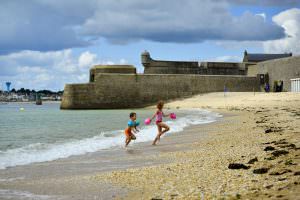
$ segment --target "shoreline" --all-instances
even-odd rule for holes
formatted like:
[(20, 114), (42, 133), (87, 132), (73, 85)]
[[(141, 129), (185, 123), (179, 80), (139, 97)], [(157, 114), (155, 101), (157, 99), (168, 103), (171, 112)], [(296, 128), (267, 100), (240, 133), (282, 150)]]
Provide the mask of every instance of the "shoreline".
[[(238, 115), (229, 117), (220, 124), (212, 125), (211, 140), (197, 141), (193, 146), (193, 150), (171, 153), (165, 156), (175, 158), (174, 162), (157, 166), (131, 169), (111, 173), (99, 174), (93, 178), (97, 180), (105, 180), (110, 183), (132, 189), (125, 198), (129, 199), (218, 199), (278, 199), (282, 198), (296, 199), (300, 196), (299, 161), (300, 107), (299, 100), (300, 94), (294, 93), (275, 93), (269, 94), (261, 93), (254, 95), (250, 93), (229, 93), (229, 97), (225, 100), (221, 98), (222, 93), (211, 94), (200, 95), (181, 101), (172, 102), (165, 105), (172, 108), (180, 106), (186, 108), (200, 107)], [(229, 169), (230, 164), (239, 164), (247, 169)]]
[[(3, 160), (0, 165), (0, 169), (4, 169), (8, 167), (24, 166), (29, 164), (36, 163), (49, 162), (60, 159), (65, 159), (74, 156), (83, 156), (87, 153), (91, 153), (103, 150), (107, 150), (124, 147), (124, 133), (119, 127), (104, 131), (99, 131), (98, 135), (94, 135), (72, 141), (68, 140), (59, 143), (49, 144), (45, 143), (41, 152), (39, 148), (26, 149), (27, 146), (12, 149), (8, 151), (4, 150), (1, 155), (1, 160)], [(179, 132), (188, 127), (194, 124), (206, 124), (219, 119), (220, 115), (200, 108), (199, 110), (176, 110), (179, 120), (171, 120), (166, 118), (167, 121), (172, 127), (171, 131), (167, 134), (168, 137)], [(147, 142), (151, 143), (155, 137), (157, 130), (156, 126), (152, 123), (151, 125), (140, 127), (140, 131), (137, 135), (138, 139), (132, 142), (129, 147), (138, 143)], [(141, 110), (141, 116), (146, 117), (145, 112), (149, 114), (149, 110)], [(127, 114), (128, 111), (123, 110), (120, 114)], [(73, 115), (78, 115), (75, 111)], [(82, 131), (86, 131), (85, 127)], [(113, 111), (118, 113), (118, 111)], [(45, 131), (47, 131), (46, 127)], [(75, 135), (73, 134), (69, 136)]]
[[(11, 104), (34, 104), (37, 102), (35, 101), (0, 101), (0, 103)], [(47, 101), (45, 100), (41, 102), (46, 103), (57, 103), (57, 104), (62, 102), (60, 101), (49, 101), (51, 100)]]
[[(107, 189), (99, 191), (99, 181), (91, 181), (90, 177), (94, 176), (98, 173), (108, 172), (112, 172), (116, 170), (123, 170), (134, 167), (141, 167), (157, 165), (172, 162), (173, 159), (163, 160), (155, 155), (162, 154), (190, 149), (190, 145), (195, 138), (193, 131), (195, 127), (210, 127), (210, 124), (219, 123), (224, 118), (219, 118), (216, 122), (187, 126), (184, 131), (173, 133), (162, 138), (161, 142), (155, 147), (151, 145), (151, 141), (132, 144), (125, 150), (123, 148), (115, 147), (83, 155), (73, 156), (52, 161), (37, 163), (32, 163), (28, 165), (23, 165), (0, 170), (0, 175), (1, 179), (0, 184), (0, 198), (5, 200), (5, 195), (11, 195), (16, 199), (22, 199), (21, 195), (31, 194), (37, 198), (42, 197), (41, 195), (45, 195), (45, 197), (52, 199), (60, 198), (65, 199), (94, 199), (94, 197), (87, 197), (90, 195), (106, 197), (102, 199), (111, 199), (113, 195), (122, 196), (127, 193), (122, 187), (114, 186), (109, 183), (100, 183), (100, 185)], [(88, 187), (83, 191), (84, 197), (77, 193), (76, 187), (83, 182)], [(196, 137), (202, 140), (208, 132), (203, 132)], [(118, 190), (124, 191), (120, 194)], [(21, 196), (15, 195), (19, 192)], [(185, 132), (185, 136), (181, 135)]]
[[(0, 188), (7, 190), (27, 191), (37, 195), (48, 195), (54, 199), (112, 199), (118, 198), (131, 199), (209, 199), (213, 198), (238, 199), (274, 199), (281, 198), (296, 199), (300, 195), (299, 164), (299, 139), (300, 129), (299, 125), (300, 113), (299, 94), (284, 93), (280, 94), (259, 94), (255, 96), (251, 93), (228, 93), (228, 98), (221, 98), (224, 93), (212, 93), (197, 96), (184, 100), (167, 103), (165, 108), (204, 108), (223, 114), (222, 120), (208, 124), (192, 126), (177, 134), (162, 138), (161, 142), (156, 146), (141, 144), (136, 144), (125, 151), (121, 149), (87, 154), (83, 160), (83, 156), (76, 156), (66, 159), (11, 168), (4, 173), (0, 170), (1, 178), (9, 178), (13, 173), (17, 179), (0, 183)], [(239, 163), (251, 168), (247, 169), (227, 169), (230, 163)], [(289, 153), (272, 158), (274, 151), (283, 150)], [(267, 172), (263, 174), (256, 174), (252, 171), (266, 167)], [(104, 165), (109, 166), (111, 170), (106, 171), (101, 169)], [(264, 151), (268, 146), (272, 146), (276, 150)], [(251, 164), (247, 163), (256, 157), (258, 161)], [(266, 129), (271, 132), (265, 133)]]

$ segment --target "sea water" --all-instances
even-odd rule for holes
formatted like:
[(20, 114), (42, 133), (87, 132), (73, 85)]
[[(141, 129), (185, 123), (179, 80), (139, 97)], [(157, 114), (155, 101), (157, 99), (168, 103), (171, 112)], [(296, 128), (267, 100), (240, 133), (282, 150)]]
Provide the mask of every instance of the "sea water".
[[(137, 112), (137, 119), (142, 123), (139, 127), (140, 131), (137, 135), (137, 139), (133, 143), (151, 141), (154, 139), (157, 133), (157, 126), (153, 123), (147, 126), (143, 124), (144, 119), (152, 117), (156, 109), (92, 110), (60, 110), (60, 103), (45, 103), (39, 106), (31, 103), (9, 103), (7, 104), (0, 104), (0, 169), (38, 162), (52, 161), (61, 158), (66, 158), (75, 155), (82, 155), (86, 153), (112, 148), (120, 148), (124, 146), (125, 137), (124, 130), (126, 128), (130, 112)], [(222, 115), (208, 111), (199, 109), (183, 110), (174, 109), (176, 110), (165, 110), (165, 113), (175, 112), (177, 116), (176, 121), (169, 118), (164, 118), (164, 120), (171, 128), (167, 135), (179, 133), (187, 126), (201, 124), (210, 123), (216, 121)]]

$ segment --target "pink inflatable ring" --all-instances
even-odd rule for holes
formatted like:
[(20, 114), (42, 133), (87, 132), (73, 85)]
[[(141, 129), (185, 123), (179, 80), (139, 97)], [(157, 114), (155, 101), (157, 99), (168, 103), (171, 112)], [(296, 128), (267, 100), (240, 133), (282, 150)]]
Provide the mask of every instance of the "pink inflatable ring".
[(147, 126), (148, 125), (151, 123), (151, 119), (150, 118), (147, 118), (147, 120), (146, 118), (144, 122)]
[(176, 119), (176, 114), (175, 113), (171, 113), (170, 116), (171, 119)]

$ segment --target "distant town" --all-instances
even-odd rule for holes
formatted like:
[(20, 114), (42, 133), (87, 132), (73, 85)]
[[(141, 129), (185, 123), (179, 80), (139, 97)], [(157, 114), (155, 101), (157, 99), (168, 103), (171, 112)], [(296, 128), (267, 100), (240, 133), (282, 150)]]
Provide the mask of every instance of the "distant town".
[(38, 91), (22, 88), (18, 90), (14, 89), (5, 91), (0, 90), (0, 102), (34, 102), (38, 100), (36, 99), (39, 99), (43, 101), (61, 101), (63, 91), (54, 92), (49, 90), (40, 90)]

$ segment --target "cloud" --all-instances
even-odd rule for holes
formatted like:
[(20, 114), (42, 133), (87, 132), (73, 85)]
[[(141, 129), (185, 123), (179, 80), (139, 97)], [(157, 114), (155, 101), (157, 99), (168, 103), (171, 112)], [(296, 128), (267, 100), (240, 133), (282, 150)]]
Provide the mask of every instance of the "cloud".
[[(285, 6), (283, 7), (290, 6), (299, 6), (300, 4), (299, 0), (224, 0), (227, 1), (229, 3), (236, 5), (246, 5), (263, 6), (274, 6), (278, 7)], [(215, 0), (218, 1), (220, 0)]]
[(73, 47), (82, 47), (91, 44), (83, 38), (78, 37), (75, 30), (76, 25), (84, 20), (79, 18), (72, 19), (68, 11), (63, 12), (57, 7), (47, 5), (46, 1), (39, 1), (35, 0), (27, 1), (10, 0), (8, 1), (1, 1), (0, 12), (0, 54), (5, 54), (25, 50), (29, 50), (50, 51), (70, 48)]
[(290, 9), (280, 13), (274, 16), (272, 19), (275, 23), (284, 28), (286, 35), (286, 37), (282, 39), (269, 41), (263, 43), (265, 52), (270, 53), (283, 53), (288, 52), (286, 53), (292, 52), (295, 56), (295, 54), (299, 55), (300, 53), (300, 9), (296, 8), (292, 9)]
[(19, 88), (40, 89), (63, 90), (65, 83), (83, 83), (89, 81), (89, 69), (96, 64), (117, 64), (127, 62), (125, 59), (120, 59), (119, 61), (101, 60), (98, 55), (87, 51), (82, 52), (78, 55), (74, 55), (73, 51), (69, 49), (65, 50), (48, 52), (30, 51), (24, 51), (0, 56), (0, 64), (1, 68), (0, 73), (0, 81), (1, 85), (8, 81), (12, 82), (11, 88)]
[(204, 0), (203, 1), (189, 0), (184, 2), (167, 0), (162, 2), (157, 0), (147, 1), (147, 7), (141, 3), (125, 1), (111, 3), (109, 7), (99, 7), (96, 11), (93, 16), (86, 20), (82, 26), (81, 33), (87, 35), (106, 38), (112, 42), (119, 43), (128, 42), (138, 40), (147, 40), (159, 42), (189, 43), (196, 42), (201, 42), (205, 40), (236, 40), (240, 41), (247, 40), (258, 40), (262, 41), (270, 39), (277, 39), (284, 36), (284, 30), (279, 26), (268, 23), (261, 17), (246, 11), (242, 16), (236, 17), (230, 14), (228, 4), (224, 2), (220, 2)]
[(80, 56), (78, 61), (79, 67), (83, 68), (90, 67), (94, 62), (95, 64), (95, 61), (97, 57), (97, 55), (95, 54), (93, 54), (87, 51), (87, 52), (82, 53)]
[[(201, 42), (205, 40), (235, 40), (239, 41), (250, 40), (256, 40), (263, 41), (273, 39), (278, 39), (284, 37), (284, 29), (280, 26), (264, 21), (262, 17), (256, 15), (249, 12), (244, 13), (242, 16), (233, 16), (230, 12), (231, 1), (220, 0), (216, 1), (204, 0), (177, 0), (179, 1), (167, 0), (163, 1), (157, 0), (139, 1), (141, 0), (91, 0), (87, 1), (81, 0), (66, 0), (62, 1), (44, 0), (37, 0), (25, 1), (12, 0), (8, 1), (1, 1), (0, 12), (0, 54), (8, 54), (14, 52), (25, 50), (42, 51), (54, 51), (77, 47), (83, 47), (91, 45), (96, 40), (100, 38), (105, 38), (113, 43), (124, 44), (140, 40), (144, 40), (162, 42), (185, 43)], [(281, 1), (270, 1), (279, 6)], [(234, 4), (239, 4), (242, 2), (236, 0)], [(291, 5), (293, 1), (289, 1)]]
[(32, 66), (31, 67), (27, 66), (19, 66), (21, 67), (17, 67), (17, 73), (39, 73), (41, 74), (47, 72), (47, 70), (40, 67), (36, 67)]

